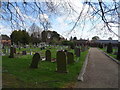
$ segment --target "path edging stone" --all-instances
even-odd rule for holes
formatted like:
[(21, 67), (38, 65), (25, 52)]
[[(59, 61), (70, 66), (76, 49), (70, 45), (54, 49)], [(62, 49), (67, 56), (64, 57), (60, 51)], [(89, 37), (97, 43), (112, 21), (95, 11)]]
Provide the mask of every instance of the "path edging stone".
[(103, 53), (108, 57), (110, 58), (118, 64), (120, 64), (120, 61), (119, 61), (111, 56), (109, 55), (105, 52), (99, 49), (102, 53)]
[(90, 48), (88, 51), (88, 55), (87, 53), (86, 58), (81, 70), (77, 79), (78, 81), (82, 81), (83, 83), (84, 80), (83, 76), (86, 70), (87, 65), (88, 61), (88, 59), (90, 52)]

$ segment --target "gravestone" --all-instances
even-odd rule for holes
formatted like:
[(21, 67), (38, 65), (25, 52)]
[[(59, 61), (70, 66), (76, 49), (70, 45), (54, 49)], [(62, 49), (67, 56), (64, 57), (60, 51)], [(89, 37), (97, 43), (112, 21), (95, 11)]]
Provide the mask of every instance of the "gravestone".
[(7, 51), (7, 50), (8, 49), (4, 48), (3, 52), (6, 56)]
[(16, 55), (16, 48), (14, 46), (14, 52)]
[(117, 59), (120, 60), (120, 41), (118, 44), (118, 48)]
[(32, 59), (32, 61), (30, 67), (31, 68), (38, 68), (38, 64), (40, 60), (41, 62), (41, 58), (39, 53), (35, 53)]
[(14, 48), (12, 47), (10, 47), (10, 54), (9, 58), (14, 58)]
[(80, 48), (75, 48), (75, 55), (78, 57), (80, 57)]
[(113, 51), (112, 44), (110, 42), (107, 46), (107, 53), (112, 53)]
[(73, 53), (69, 52), (67, 52), (67, 63), (70, 64), (74, 63), (74, 57)]
[(26, 51), (22, 51), (22, 55), (26, 55), (27, 54)]
[(51, 54), (50, 50), (46, 50), (46, 54), (45, 52), (46, 57), (46, 61), (51, 61)]
[(6, 55), (9, 55), (9, 48), (7, 48), (6, 51)]
[(67, 73), (67, 69), (66, 65), (67, 61), (66, 63), (66, 57), (65, 52), (61, 51), (58, 51), (57, 54), (57, 72), (62, 73)]

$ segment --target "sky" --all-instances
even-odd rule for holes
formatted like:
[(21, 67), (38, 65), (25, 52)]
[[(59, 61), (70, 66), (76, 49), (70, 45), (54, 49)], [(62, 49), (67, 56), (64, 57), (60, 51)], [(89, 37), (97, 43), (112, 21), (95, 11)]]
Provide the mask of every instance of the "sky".
[[(44, 14), (32, 13), (32, 9), (29, 7), (25, 7), (27, 12), (25, 12), (23, 7), (21, 5), (21, 0), (17, 0), (20, 7), (19, 9), (17, 6), (15, 8), (21, 17), (24, 22), (24, 28), (26, 28), (26, 30), (29, 30), (29, 27), (34, 23), (40, 27), (41, 27), (39, 19), (41, 20), (41, 22), (49, 21), (50, 22), (52, 27), (49, 29), (52, 30), (57, 31), (59, 34), (68, 39), (72, 36), (73, 37), (77, 37), (77, 39), (81, 39), (79, 38), (86, 39), (90, 39), (95, 36), (99, 36), (101, 40), (102, 39), (108, 40), (109, 37), (112, 37), (113, 40), (117, 40), (119, 38), (112, 33), (106, 28), (102, 28), (104, 25), (103, 21), (99, 17), (99, 15), (94, 16), (93, 18), (91, 14), (89, 14), (90, 13), (94, 11), (91, 9), (90, 8), (89, 13), (88, 12), (89, 5), (85, 4), (83, 4), (83, 0), (75, 0), (73, 1), (69, 0), (69, 2), (72, 7), (75, 11), (76, 12), (65, 10), (61, 8), (63, 6), (55, 7), (57, 9), (56, 12), (53, 13), (49, 12), (47, 8), (44, 4), (44, 1), (41, 5), (43, 10), (46, 10), (42, 13)], [(3, 20), (1, 17), (0, 20), (0, 32), (1, 34), (5, 34), (10, 35), (13, 30), (12, 28), (11, 30), (11, 22), (10, 24), (9, 20)], [(18, 27), (18, 24), (22, 26), (23, 26), (19, 19), (17, 20), (16, 17), (12, 17), (18, 22), (17, 23), (13, 22), (13, 23), (15, 27), (14, 29), (21, 29), (21, 27)], [(83, 10), (82, 14), (78, 23), (75, 29), (73, 31), (72, 29), (75, 23), (76, 22), (81, 11), (82, 10)], [(1, 15), (4, 15), (6, 19), (10, 17), (10, 14), (6, 14), (2, 7), (1, 9)], [(114, 27), (110, 28), (116, 33), (118, 33), (118, 28)], [(14, 14), (16, 13), (13, 7), (10, 7), (12, 11)], [(109, 0), (105, 0), (108, 5), (110, 4)], [(54, 0), (54, 4), (59, 4), (57, 3), (59, 2)], [(65, 4), (66, 3), (62, 0), (61, 3)], [(96, 0), (93, 0), (91, 1), (97, 3)], [(111, 20), (112, 18), (111, 19), (108, 15), (107, 18)], [(33, 2), (29, 1), (32, 6)], [(9, 0), (14, 2), (16, 0)], [(114, 24), (110, 24), (114, 26), (116, 25)], [(66, 6), (68, 6), (67, 3)], [(40, 2), (42, 2), (41, 0)], [(113, 18), (115, 18), (114, 16)], [(58, 13), (60, 14), (57, 14)]]

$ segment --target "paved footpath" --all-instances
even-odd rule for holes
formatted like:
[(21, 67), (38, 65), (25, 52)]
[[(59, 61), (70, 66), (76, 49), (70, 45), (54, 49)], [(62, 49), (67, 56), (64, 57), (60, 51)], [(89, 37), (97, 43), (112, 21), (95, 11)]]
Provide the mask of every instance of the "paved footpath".
[(90, 52), (88, 59), (88, 63), (86, 69), (86, 71), (84, 75), (84, 80), (83, 82), (79, 81), (77, 82), (76, 87), (77, 88), (118, 88), (118, 64), (105, 55), (99, 50), (96, 48), (92, 48), (91, 47)]

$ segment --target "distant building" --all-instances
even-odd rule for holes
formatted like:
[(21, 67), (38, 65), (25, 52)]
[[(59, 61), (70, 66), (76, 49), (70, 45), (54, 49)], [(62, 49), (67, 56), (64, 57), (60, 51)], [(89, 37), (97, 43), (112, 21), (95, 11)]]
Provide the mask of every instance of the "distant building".
[(76, 45), (87, 45), (89, 42), (89, 40), (79, 39), (81, 40), (78, 40), (74, 41)]
[(98, 43), (106, 44), (110, 43), (114, 44), (118, 44), (118, 40), (96, 40), (93, 42)]
[(11, 41), (10, 37), (9, 37), (6, 35), (1, 35), (2, 39), (1, 37), (1, 43), (4, 45), (2, 46), (7, 45), (11, 45)]

